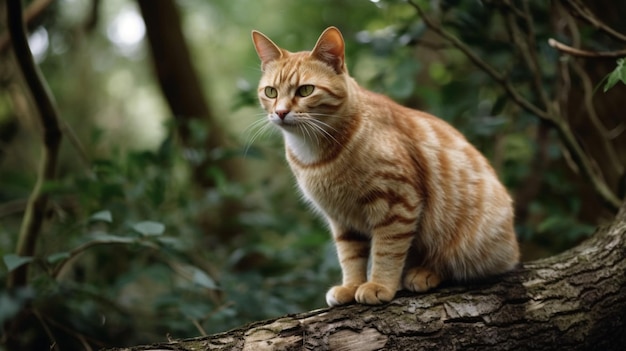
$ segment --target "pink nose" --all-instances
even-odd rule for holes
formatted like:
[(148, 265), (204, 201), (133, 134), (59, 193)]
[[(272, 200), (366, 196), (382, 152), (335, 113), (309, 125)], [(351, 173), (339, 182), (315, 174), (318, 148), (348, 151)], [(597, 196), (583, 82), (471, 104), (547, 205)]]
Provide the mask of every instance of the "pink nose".
[(277, 110), (275, 112), (282, 121), (290, 111), (288, 110)]

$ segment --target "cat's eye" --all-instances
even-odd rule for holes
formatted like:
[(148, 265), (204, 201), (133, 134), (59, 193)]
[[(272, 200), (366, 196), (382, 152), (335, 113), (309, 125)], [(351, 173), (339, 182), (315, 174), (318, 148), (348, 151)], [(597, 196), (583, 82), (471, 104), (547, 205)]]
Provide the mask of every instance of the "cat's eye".
[(265, 87), (264, 92), (267, 97), (272, 99), (277, 97), (277, 90), (273, 87), (267, 86), (269, 87)]
[(296, 92), (299, 97), (305, 97), (310, 95), (312, 94), (314, 90), (314, 86), (312, 85), (303, 85), (299, 87), (298, 88)]

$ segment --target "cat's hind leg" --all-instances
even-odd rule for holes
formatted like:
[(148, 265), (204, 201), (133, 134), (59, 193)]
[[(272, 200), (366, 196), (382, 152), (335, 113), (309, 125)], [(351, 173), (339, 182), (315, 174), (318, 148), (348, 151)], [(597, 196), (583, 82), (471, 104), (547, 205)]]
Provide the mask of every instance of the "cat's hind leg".
[(415, 292), (425, 292), (429, 290), (438, 286), (442, 282), (442, 277), (431, 269), (420, 266), (410, 268), (404, 273), (403, 282), (403, 287), (408, 290)]

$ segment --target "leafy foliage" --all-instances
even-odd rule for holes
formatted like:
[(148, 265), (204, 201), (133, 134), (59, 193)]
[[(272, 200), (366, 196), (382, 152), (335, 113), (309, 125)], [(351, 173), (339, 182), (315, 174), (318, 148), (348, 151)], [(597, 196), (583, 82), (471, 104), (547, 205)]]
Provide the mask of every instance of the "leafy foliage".
[[(325, 231), (309, 220), (296, 222), (297, 210), (263, 209), (245, 194), (259, 195), (239, 184), (226, 182), (221, 189), (211, 189), (199, 196), (172, 177), (173, 168), (186, 168), (181, 150), (167, 139), (157, 152), (131, 152), (114, 159), (97, 161), (87, 175), (65, 177), (48, 191), (59, 206), (70, 206), (69, 202), (80, 204), (77, 208), (66, 207), (55, 214), (54, 224), (44, 238), (42, 248), (36, 257), (19, 257), (7, 253), (3, 258), (8, 272), (24, 264), (34, 265), (33, 281), (36, 288), (24, 296), (5, 291), (0, 296), (9, 307), (1, 316), (5, 320), (15, 315), (26, 302), (42, 317), (37, 326), (71, 325), (72, 334), (87, 335), (99, 330), (97, 339), (105, 344), (113, 342), (122, 332), (127, 335), (125, 343), (138, 343), (157, 339), (165, 332), (177, 337), (193, 336), (200, 332), (216, 332), (243, 322), (322, 306), (322, 295), (312, 282), (329, 282), (337, 277), (336, 261)], [(218, 212), (234, 193), (247, 207), (234, 222), (239, 228), (229, 228), (241, 232), (230, 239), (217, 237), (218, 233), (203, 233), (198, 220), (205, 213)], [(274, 199), (269, 205), (283, 206), (277, 194), (263, 194)], [(105, 333), (101, 328), (102, 320), (114, 327)], [(63, 296), (73, 296), (70, 300), (57, 304)], [(73, 345), (69, 341), (55, 340), (60, 345)]]
[[(522, 208), (527, 214), (516, 223), (520, 240), (540, 246), (549, 253), (566, 249), (590, 234), (596, 213), (590, 213), (582, 186), (569, 171), (556, 134), (542, 131), (542, 123), (513, 103), (497, 84), (459, 53), (429, 33), (413, 9), (404, 1), (349, 1), (317, 0), (308, 2), (229, 0), (209, 2), (190, 0), (177, 2), (185, 17), (185, 30), (213, 109), (234, 136), (222, 149), (183, 148), (177, 140), (174, 125), (158, 93), (143, 45), (116, 46), (108, 36), (120, 14), (136, 11), (130, 2), (103, 2), (99, 27), (91, 34), (77, 29), (82, 18), (75, 7), (55, 6), (43, 22), (50, 40), (39, 62), (59, 102), (67, 126), (85, 146), (66, 142), (61, 156), (58, 180), (44, 185), (52, 204), (34, 257), (18, 257), (13, 252), (22, 217), (21, 208), (33, 185), (40, 136), (27, 118), (20, 118), (19, 129), (11, 123), (30, 111), (19, 107), (24, 92), (9, 89), (12, 78), (4, 78), (0, 104), (0, 203), (0, 254), (4, 263), (0, 278), (4, 282), (9, 272), (27, 264), (31, 269), (30, 286), (14, 291), (0, 290), (0, 324), (24, 317), (27, 330), (4, 330), (3, 339), (12, 334), (35, 350), (55, 346), (61, 349), (127, 345), (222, 331), (255, 320), (322, 307), (325, 288), (340, 279), (335, 254), (326, 229), (300, 201), (284, 162), (279, 138), (261, 138), (252, 145), (241, 147), (257, 136), (254, 126), (262, 116), (255, 100), (259, 65), (249, 40), (249, 29), (259, 28), (290, 50), (308, 49), (326, 25), (339, 25), (346, 38), (348, 67), (360, 83), (408, 105), (441, 116), (462, 131), (489, 158), (511, 192), (521, 198), (531, 182), (538, 182), (536, 194)], [(529, 95), (533, 90), (514, 44), (507, 40), (502, 18), (489, 2), (445, 1), (432, 10), (453, 33), (504, 72), (521, 92)], [(558, 68), (558, 56), (544, 44), (550, 33), (550, 4), (532, 3), (538, 43), (544, 87), (551, 89)], [(206, 171), (216, 185), (208, 188), (193, 183), (192, 165), (222, 158), (238, 159), (243, 177), (237, 178), (210, 164)], [(200, 123), (190, 125), (195, 145), (202, 145), (209, 131)], [(622, 59), (605, 84), (605, 90), (625, 79)], [(545, 166), (539, 175), (533, 165), (543, 157)]]
[(605, 93), (616, 84), (621, 81), (624, 84), (626, 84), (626, 60), (623, 58), (617, 60), (617, 66), (612, 72), (607, 75), (605, 85), (603, 89)]

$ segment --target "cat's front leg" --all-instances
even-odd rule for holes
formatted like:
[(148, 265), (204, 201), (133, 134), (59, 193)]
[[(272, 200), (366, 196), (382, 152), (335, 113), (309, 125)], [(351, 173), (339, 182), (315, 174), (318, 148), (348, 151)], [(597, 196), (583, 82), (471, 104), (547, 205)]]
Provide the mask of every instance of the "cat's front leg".
[(401, 286), (401, 280), (403, 269), (408, 251), (413, 241), (415, 234), (415, 225), (411, 223), (405, 223), (396, 222), (374, 230), (372, 234), (372, 246), (371, 250), (372, 262), (372, 269), (370, 281), (361, 285), (357, 290), (355, 298), (358, 303), (373, 305), (380, 304), (391, 301)]
[(350, 303), (355, 301), (355, 294), (358, 287), (367, 281), (367, 265), (370, 247), (370, 238), (356, 231), (343, 228), (339, 225), (331, 222), (331, 226), (339, 260), (342, 271), (342, 285), (334, 286), (327, 292), (326, 297), (327, 304), (331, 307)]

